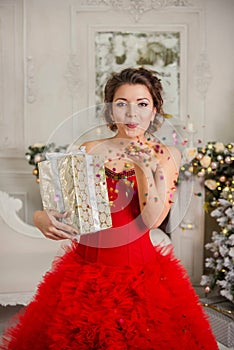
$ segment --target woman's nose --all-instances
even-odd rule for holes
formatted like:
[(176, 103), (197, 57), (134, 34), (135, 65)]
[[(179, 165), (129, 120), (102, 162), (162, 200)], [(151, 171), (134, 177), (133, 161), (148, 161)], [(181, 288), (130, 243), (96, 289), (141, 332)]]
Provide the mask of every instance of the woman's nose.
[(131, 102), (128, 106), (127, 115), (129, 117), (137, 116), (136, 115), (136, 105), (132, 103)]

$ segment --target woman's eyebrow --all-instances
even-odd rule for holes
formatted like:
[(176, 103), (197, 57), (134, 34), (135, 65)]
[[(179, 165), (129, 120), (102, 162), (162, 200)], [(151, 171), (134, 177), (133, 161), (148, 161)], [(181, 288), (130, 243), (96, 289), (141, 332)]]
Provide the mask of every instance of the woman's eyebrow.
[[(147, 97), (139, 97), (141, 98), (137, 98), (137, 101), (145, 100), (150, 101)], [(119, 97), (114, 100), (115, 101), (120, 100), (127, 101), (127, 99), (125, 98)]]

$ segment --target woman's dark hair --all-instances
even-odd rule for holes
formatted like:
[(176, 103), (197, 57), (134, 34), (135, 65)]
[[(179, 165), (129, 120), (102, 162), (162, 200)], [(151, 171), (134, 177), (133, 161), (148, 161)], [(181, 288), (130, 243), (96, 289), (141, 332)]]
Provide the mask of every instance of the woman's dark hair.
[(106, 84), (104, 91), (104, 97), (105, 107), (103, 113), (105, 119), (109, 128), (113, 131), (117, 131), (117, 126), (111, 118), (112, 108), (112, 104), (115, 92), (121, 86), (125, 84), (136, 85), (134, 84), (139, 84), (143, 85), (147, 87), (152, 97), (154, 106), (157, 112), (153, 121), (150, 125), (147, 131), (150, 132), (154, 132), (161, 126), (164, 112), (162, 107), (163, 103), (162, 92), (163, 91), (162, 86), (160, 80), (156, 77), (155, 73), (142, 67), (138, 68), (128, 68), (123, 70), (119, 73), (114, 73), (109, 79)]

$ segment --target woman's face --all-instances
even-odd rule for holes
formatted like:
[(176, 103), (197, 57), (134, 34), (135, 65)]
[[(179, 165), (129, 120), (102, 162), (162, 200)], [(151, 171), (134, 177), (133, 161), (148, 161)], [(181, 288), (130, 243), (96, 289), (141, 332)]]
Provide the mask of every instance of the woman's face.
[(124, 84), (117, 89), (113, 97), (112, 116), (113, 121), (117, 124), (119, 136), (130, 138), (134, 138), (144, 136), (145, 132), (148, 128), (151, 121), (153, 121), (154, 117), (156, 113), (156, 109), (154, 106), (152, 97), (148, 89), (145, 85), (137, 84)]

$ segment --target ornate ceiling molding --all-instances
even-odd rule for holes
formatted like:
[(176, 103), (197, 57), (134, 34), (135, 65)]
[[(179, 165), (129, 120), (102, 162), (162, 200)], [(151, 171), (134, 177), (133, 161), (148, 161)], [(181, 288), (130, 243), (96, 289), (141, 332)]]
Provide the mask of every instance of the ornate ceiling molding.
[(138, 22), (144, 13), (154, 10), (161, 10), (169, 8), (179, 8), (194, 7), (194, 0), (119, 0), (121, 1), (115, 0), (83, 0), (81, 5), (79, 7), (78, 12), (82, 11), (105, 10), (127, 11), (131, 16), (135, 22)]

